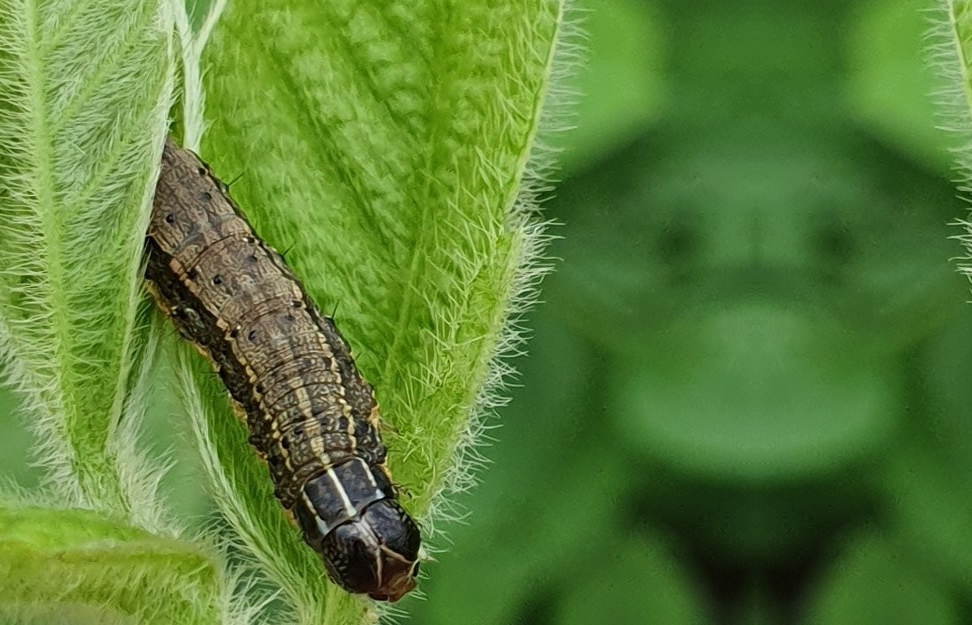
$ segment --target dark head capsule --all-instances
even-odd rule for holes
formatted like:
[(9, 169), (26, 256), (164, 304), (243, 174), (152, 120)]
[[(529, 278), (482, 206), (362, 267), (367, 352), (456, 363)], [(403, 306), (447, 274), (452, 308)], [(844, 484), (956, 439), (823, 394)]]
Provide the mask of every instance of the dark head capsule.
[(420, 532), (416, 524), (394, 498), (393, 488), (381, 469), (374, 470), (358, 458), (336, 466), (308, 481), (294, 511), (307, 543), (322, 555), (331, 579), (350, 592), (365, 593), (375, 600), (397, 601), (414, 587), (419, 565)]

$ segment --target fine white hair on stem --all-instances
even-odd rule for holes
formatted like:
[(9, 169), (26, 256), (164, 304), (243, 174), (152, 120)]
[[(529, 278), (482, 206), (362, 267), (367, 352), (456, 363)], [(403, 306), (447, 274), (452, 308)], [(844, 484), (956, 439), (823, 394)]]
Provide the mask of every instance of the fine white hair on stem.
[[(964, 23), (958, 19), (959, 12), (967, 13), (970, 7), (964, 0), (939, 0), (939, 5), (928, 12), (931, 25), (926, 37), (928, 43), (926, 57), (929, 64), (941, 76), (941, 85), (932, 95), (936, 103), (940, 129), (945, 130), (953, 137), (954, 143), (951, 148), (957, 188), (962, 199), (967, 202), (972, 201), (972, 70), (972, 24)], [(966, 251), (964, 256), (958, 258), (957, 270), (972, 280), (972, 219), (958, 219), (954, 224), (963, 228), (963, 233), (952, 237), (961, 242)]]

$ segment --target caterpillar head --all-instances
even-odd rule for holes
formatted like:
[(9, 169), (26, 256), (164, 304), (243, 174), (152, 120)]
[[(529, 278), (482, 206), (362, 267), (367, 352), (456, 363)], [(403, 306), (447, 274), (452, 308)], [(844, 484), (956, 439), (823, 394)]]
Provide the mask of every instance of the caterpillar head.
[(394, 490), (383, 470), (371, 467), (358, 458), (334, 467), (307, 482), (294, 508), (294, 514), (303, 532), (305, 541), (323, 557), (326, 568), (332, 580), (350, 592), (367, 594), (373, 599), (395, 602), (414, 588), (419, 566), (420, 530), (413, 520), (394, 498)]

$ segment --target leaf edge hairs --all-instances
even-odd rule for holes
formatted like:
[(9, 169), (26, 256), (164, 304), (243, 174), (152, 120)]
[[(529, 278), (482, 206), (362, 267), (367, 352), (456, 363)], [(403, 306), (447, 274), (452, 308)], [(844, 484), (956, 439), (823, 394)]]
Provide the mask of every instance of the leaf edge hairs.
[(379, 435), (380, 415), (371, 386), (359, 375), (348, 346), (330, 318), (320, 313), (279, 253), (260, 240), (207, 164), (191, 151), (180, 148), (169, 137), (165, 144), (146, 242), (146, 279), (149, 292), (178, 329), (213, 365), (226, 386), (237, 414), (248, 424), (251, 443), (268, 465), (277, 498), (301, 531), (304, 539), (323, 559), (330, 578), (347, 591), (394, 603), (414, 588), (419, 566), (420, 530), (398, 501), (385, 464), (386, 450)]

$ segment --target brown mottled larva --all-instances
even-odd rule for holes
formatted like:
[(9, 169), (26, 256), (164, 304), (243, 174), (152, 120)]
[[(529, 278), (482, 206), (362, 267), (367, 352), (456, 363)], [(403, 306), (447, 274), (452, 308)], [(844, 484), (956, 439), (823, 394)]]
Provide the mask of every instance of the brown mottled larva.
[(197, 156), (167, 140), (146, 243), (146, 278), (159, 306), (213, 364), (249, 426), (251, 443), (267, 461), (278, 500), (295, 518), (306, 542), (322, 556), (331, 578), (349, 592), (366, 593), (373, 599), (395, 601), (414, 588), (418, 567), (419, 529), (397, 501), (385, 464), (386, 451), (379, 434), (379, 412), (371, 387), (359, 374), (348, 347), (331, 318), (320, 313), (280, 255), (257, 237), (227, 194), (227, 189)]

